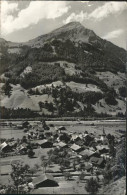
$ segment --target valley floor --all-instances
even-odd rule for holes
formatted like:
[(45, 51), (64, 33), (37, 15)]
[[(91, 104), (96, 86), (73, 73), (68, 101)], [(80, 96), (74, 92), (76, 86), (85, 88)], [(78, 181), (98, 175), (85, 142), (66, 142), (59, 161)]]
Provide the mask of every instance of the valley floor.
[[(105, 121), (107, 120), (100, 121), (94, 120), (96, 121), (46, 121), (46, 124), (50, 127), (50, 131), (55, 132), (60, 126), (64, 126), (66, 128), (65, 133), (74, 135), (78, 133), (79, 134), (83, 134), (87, 131), (90, 135), (90, 133), (94, 134), (95, 137), (97, 137), (103, 133), (103, 129), (104, 129), (106, 134), (109, 134), (114, 135), (118, 141), (121, 135), (122, 134), (118, 131), (121, 130), (125, 131), (126, 129), (126, 125), (125, 121), (118, 120), (112, 120)], [(85, 179), (79, 182), (78, 181), (79, 176), (81, 173), (81, 171), (71, 171), (72, 177), (70, 180), (66, 181), (64, 177), (61, 173), (60, 170), (60, 166), (52, 163), (52, 166), (49, 165), (48, 169), (52, 170), (51, 174), (53, 175), (56, 181), (58, 181), (59, 185), (58, 187), (44, 187), (32, 190), (30, 193), (33, 194), (87, 194), (87, 192), (85, 188), (86, 182), (91, 176), (96, 178), (96, 174), (93, 172), (92, 176), (91, 173), (86, 173), (85, 178)], [(13, 156), (9, 155), (1, 158), (0, 164), (1, 168), (1, 172), (0, 181), (1, 185), (8, 185), (11, 181), (12, 183), (11, 178), (9, 174), (12, 170), (10, 161), (11, 162), (14, 160), (22, 160), (25, 164), (29, 164), (30, 167), (33, 167), (35, 163), (41, 164), (40, 163), (40, 159), (41, 155), (44, 155), (47, 159), (48, 157), (47, 152), (52, 149), (50, 148), (36, 148), (38, 149), (34, 149), (35, 154), (35, 158), (29, 158), (27, 154), (23, 155)], [(18, 126), (23, 122), (18, 120), (16, 121), (5, 121), (0, 123), (1, 124), (0, 128), (1, 132), (1, 139), (5, 139), (5, 140), (13, 138), (14, 140), (21, 139), (22, 137), (28, 135), (24, 131), (24, 129), (19, 129)], [(123, 195), (123, 191), (125, 188), (124, 189), (125, 178), (121, 178), (121, 180), (109, 186), (110, 188), (109, 190), (108, 187), (104, 188), (105, 190), (104, 194), (107, 194), (108, 191), (111, 195), (115, 194), (116, 195)], [(40, 123), (39, 121), (29, 121), (29, 122), (32, 126), (37, 125), (41, 124)], [(36, 177), (42, 174), (43, 174), (42, 167), (32, 178)], [(102, 185), (102, 183), (103, 175), (99, 174), (100, 181), (100, 185)], [(9, 123), (12, 122), (14, 126), (10, 128)], [(102, 194), (102, 191), (99, 191), (98, 194)], [(120, 189), (119, 192), (121, 193), (118, 193), (118, 189)], [(7, 125), (2, 125), (5, 124)]]

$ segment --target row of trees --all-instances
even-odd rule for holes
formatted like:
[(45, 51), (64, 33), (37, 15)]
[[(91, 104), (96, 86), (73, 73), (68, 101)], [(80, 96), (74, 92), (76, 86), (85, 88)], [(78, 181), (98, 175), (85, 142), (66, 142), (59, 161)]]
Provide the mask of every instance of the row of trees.
[(36, 112), (32, 111), (29, 109), (17, 108), (19, 109), (11, 109), (3, 107), (0, 107), (1, 114), (1, 118), (3, 119), (7, 119), (14, 118), (12, 119), (17, 118), (30, 118), (39, 117), (40, 115)]

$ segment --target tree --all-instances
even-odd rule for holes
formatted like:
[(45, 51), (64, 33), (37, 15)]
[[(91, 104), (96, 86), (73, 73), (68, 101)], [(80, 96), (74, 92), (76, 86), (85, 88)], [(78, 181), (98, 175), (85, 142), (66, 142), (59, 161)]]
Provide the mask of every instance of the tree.
[(76, 169), (76, 164), (75, 160), (76, 162), (75, 158), (73, 162), (73, 166), (74, 172)]
[(29, 171), (29, 167), (30, 169), (29, 165), (25, 165), (21, 162), (19, 162), (11, 164), (12, 169), (11, 176), (12, 179), (15, 187), (16, 189), (16, 194), (20, 193), (19, 192), (19, 186), (26, 183), (26, 178)]
[(43, 154), (40, 158), (42, 167), (43, 167), (43, 172), (45, 173), (46, 172), (46, 168), (48, 164), (48, 160), (46, 160), (44, 155)]
[(28, 128), (29, 123), (30, 122), (26, 121), (24, 123), (23, 121), (22, 127), (24, 128)]
[(109, 154), (113, 157), (115, 157), (116, 153), (116, 152), (115, 148), (113, 144), (109, 144)]
[(11, 90), (12, 88), (8, 80), (3, 86), (2, 89), (4, 91), (5, 95), (7, 95), (9, 98), (11, 94)]
[(65, 168), (62, 164), (60, 167), (60, 171), (63, 173)]
[(80, 165), (80, 170), (85, 170), (85, 165), (86, 164), (82, 163)]
[(45, 157), (45, 155), (41, 155), (40, 159), (41, 161), (45, 160), (46, 155)]
[(113, 94), (114, 94), (114, 93), (110, 91), (111, 92), (107, 92), (105, 96), (105, 102), (109, 105), (117, 105), (118, 103), (115, 98)]
[(26, 136), (23, 136), (22, 139), (22, 143), (27, 143), (27, 139)]
[(40, 166), (36, 163), (34, 166), (36, 169), (37, 170), (39, 170)]
[(43, 171), (45, 174), (47, 166), (48, 165), (48, 161), (47, 160), (44, 160), (42, 161)]
[(96, 174), (96, 176), (98, 183), (100, 179), (99, 177), (100, 173), (97, 169)]
[(65, 167), (69, 167), (70, 165), (70, 161), (69, 160), (65, 158), (66, 159), (62, 159), (64, 160), (60, 163)]
[(66, 180), (68, 180), (72, 177), (71, 176), (70, 172), (64, 172), (64, 174), (63, 174)]
[(47, 153), (49, 157), (53, 154), (53, 150), (51, 148)]
[(38, 102), (41, 112), (44, 104), (43, 103), (43, 102), (40, 101)]
[(89, 191), (92, 195), (97, 193), (100, 186), (96, 179), (95, 180), (92, 176), (89, 180), (88, 179), (85, 187), (88, 193)]
[(85, 175), (83, 171), (82, 171), (80, 175), (79, 176), (79, 180), (84, 180)]
[(31, 149), (29, 149), (28, 152), (28, 157), (31, 158), (35, 155), (35, 152)]
[(109, 170), (105, 170), (103, 175), (104, 179), (104, 184), (107, 184), (111, 181), (112, 177), (112, 173), (110, 168)]
[(127, 92), (126, 87), (120, 87), (119, 90), (119, 94), (123, 97), (125, 98), (127, 96)]
[(30, 168), (29, 172), (30, 172), (33, 177), (33, 174), (37, 172), (37, 170), (35, 166), (31, 168)]

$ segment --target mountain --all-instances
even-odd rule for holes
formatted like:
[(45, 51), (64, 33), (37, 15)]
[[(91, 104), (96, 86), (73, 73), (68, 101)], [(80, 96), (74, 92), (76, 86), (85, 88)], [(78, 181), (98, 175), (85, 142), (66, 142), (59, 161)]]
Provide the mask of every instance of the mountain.
[[(1, 67), (0, 71), (1, 77), (1, 89), (2, 93), (1, 100), (1, 106), (9, 108), (28, 108), (32, 110), (39, 111), (40, 114), (66, 116), (74, 115), (77, 116), (97, 115), (101, 114), (106, 115), (125, 114), (125, 65), (127, 54), (125, 50), (117, 46), (106, 40), (103, 40), (92, 31), (86, 28), (78, 22), (71, 22), (45, 35), (40, 36), (27, 42), (21, 43), (14, 43), (0, 38), (0, 49)], [(11, 88), (9, 98), (6, 94), (6, 89), (10, 84)], [(6, 86), (5, 82), (10, 83)]]

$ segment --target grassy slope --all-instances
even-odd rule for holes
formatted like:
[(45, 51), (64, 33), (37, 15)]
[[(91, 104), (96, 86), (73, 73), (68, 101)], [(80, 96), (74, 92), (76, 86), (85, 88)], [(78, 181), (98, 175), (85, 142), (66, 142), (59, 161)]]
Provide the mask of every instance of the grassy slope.
[(103, 191), (102, 192), (103, 194), (107, 194), (111, 195), (115, 194), (116, 195), (124, 195), (126, 188), (126, 177), (125, 176), (120, 179), (104, 187)]

